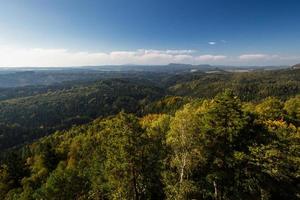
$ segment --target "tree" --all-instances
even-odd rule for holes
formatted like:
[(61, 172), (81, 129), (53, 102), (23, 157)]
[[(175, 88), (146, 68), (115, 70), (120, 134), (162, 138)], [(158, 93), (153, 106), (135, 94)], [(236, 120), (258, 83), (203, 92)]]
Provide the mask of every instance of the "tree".
[(113, 199), (141, 199), (147, 195), (148, 189), (147, 185), (145, 183), (144, 167), (147, 162), (147, 159), (145, 153), (146, 137), (141, 127), (137, 118), (133, 115), (121, 113), (114, 118), (105, 122), (105, 127), (102, 133), (106, 136), (104, 144), (106, 153), (105, 168), (105, 174), (110, 190), (110, 197)]
[(165, 188), (168, 199), (185, 199), (197, 191), (196, 183), (190, 178), (198, 163), (200, 159), (201, 160), (198, 146), (199, 142), (198, 129), (196, 121), (196, 115), (195, 108), (191, 104), (187, 104), (183, 109), (176, 112), (174, 117), (171, 121), (170, 130), (167, 135), (167, 145), (170, 149), (169, 160), (170, 164), (168, 172), (167, 171), (165, 175), (166, 189)]
[(72, 169), (65, 168), (64, 163), (61, 163), (56, 170), (51, 173), (45, 184), (43, 184), (41, 188), (37, 190), (34, 196), (37, 199), (47, 199), (60, 200), (64, 200), (75, 199), (73, 200), (86, 199), (87, 197), (87, 192), (89, 187), (89, 183), (86, 179), (86, 178), (79, 176), (76, 170)]
[(250, 147), (249, 166), (252, 169), (251, 176), (257, 180), (261, 194), (265, 199), (298, 199), (300, 188), (299, 181), (300, 167), (300, 148), (299, 144), (300, 138), (300, 130), (290, 123), (290, 125), (283, 121), (267, 121), (265, 125), (268, 129), (269, 136), (268, 137), (273, 139), (266, 143), (253, 146)]
[(295, 120), (298, 120), (298, 124), (300, 120), (300, 95), (297, 96), (292, 98), (291, 98), (286, 101), (284, 105), (284, 109), (288, 114), (289, 116)]
[(200, 151), (203, 157), (204, 162), (199, 162), (198, 167), (199, 173), (203, 175), (199, 180), (204, 188), (203, 196), (210, 196), (216, 199), (228, 199), (232, 198), (233, 191), (236, 184), (234, 180), (235, 168), (234, 164), (235, 160), (235, 155), (240, 152), (242, 156), (246, 149), (243, 147), (244, 141), (249, 133), (247, 130), (248, 129), (249, 117), (242, 111), (241, 104), (238, 98), (234, 96), (232, 92), (226, 90), (226, 92), (215, 97), (210, 106), (206, 111), (203, 111), (198, 114), (199, 137)]
[(147, 195), (147, 199), (152, 199), (154, 200), (159, 199), (163, 199), (165, 198), (163, 181), (162, 174), (165, 169), (165, 160), (167, 156), (166, 135), (169, 129), (170, 123), (170, 116), (165, 114), (153, 114), (145, 116), (141, 120), (142, 128), (144, 128), (147, 139), (147, 142), (145, 148), (145, 152), (147, 159), (143, 166), (144, 166), (145, 176), (146, 181), (148, 186), (149, 194)]
[(0, 165), (0, 196), (4, 198), (10, 189), (12, 189), (13, 181), (14, 180), (11, 180), (8, 170), (8, 167), (6, 165), (2, 165), (1, 167)]
[(256, 107), (256, 112), (264, 119), (270, 119), (275, 120), (282, 119), (284, 116), (283, 108), (284, 104), (277, 98), (273, 97), (268, 97), (259, 104)]

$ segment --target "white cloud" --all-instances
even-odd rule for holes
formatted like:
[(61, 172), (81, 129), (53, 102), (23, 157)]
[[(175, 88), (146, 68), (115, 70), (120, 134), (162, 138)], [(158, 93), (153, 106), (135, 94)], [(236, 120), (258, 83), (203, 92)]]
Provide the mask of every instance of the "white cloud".
[(175, 50), (140, 49), (133, 51), (123, 51), (101, 52), (72, 51), (65, 49), (54, 49), (32, 48), (27, 49), (25, 48), (21, 48), (4, 46), (0, 46), (0, 67), (22, 67), (26, 66), (31, 67), (53, 67), (76, 66), (99, 65), (109, 65), (132, 64), (141, 64), (146, 65), (155, 64), (159, 65), (161, 64), (176, 63), (199, 64), (218, 64), (249, 65), (253, 64), (257, 65), (280, 64), (292, 64), (300, 62), (300, 57), (296, 55), (294, 56), (285, 56), (262, 54), (245, 54), (237, 56), (216, 55), (206, 54), (200, 54), (194, 50), (183, 49)]
[(227, 56), (221, 55), (199, 55), (201, 56), (197, 56), (196, 59), (198, 61), (204, 62), (215, 61), (219, 61), (224, 60), (228, 57)]
[(269, 55), (263, 54), (242, 54), (244, 55), (240, 55), (239, 58), (241, 60), (257, 60), (266, 59), (270, 57)]
[(209, 42), (208, 43), (208, 44), (213, 45), (215, 45), (217, 43), (213, 41)]
[(0, 66), (5, 67), (25, 67), (23, 66), (33, 67), (37, 66), (42, 67), (82, 66), (89, 65), (102, 65), (111, 64), (115, 65), (124, 64), (166, 64), (174, 62), (196, 64), (203, 61), (207, 62), (219, 60), (222, 57), (210, 55), (199, 56), (193, 55), (197, 52), (194, 50), (183, 49), (165, 50), (145, 49), (141, 49), (134, 51), (113, 51), (108, 53), (102, 52), (82, 52), (84, 51), (75, 52), (65, 49), (54, 49), (32, 48), (27, 49), (25, 48), (21, 48), (0, 46)]
[(186, 49), (182, 50), (158, 50), (148, 49), (150, 50), (144, 49), (140, 49), (137, 51), (139, 51), (146, 54), (153, 53), (169, 54), (191, 54), (197, 52), (194, 50), (184, 50)]
[(242, 64), (263, 65), (292, 65), (300, 62), (300, 56), (288, 55), (267, 54), (241, 54), (236, 61), (236, 63)]
[(281, 60), (298, 60), (299, 63), (300, 61), (300, 56), (279, 56), (281, 57), (277, 57)]
[(88, 65), (92, 65), (96, 63), (100, 60), (104, 61), (108, 61), (108, 55), (104, 53), (75, 52), (72, 52), (65, 49), (47, 49), (35, 48), (31, 49), (13, 48), (7, 47), (1, 48), (0, 46), (0, 66), (7, 67), (37, 66), (71, 66)]

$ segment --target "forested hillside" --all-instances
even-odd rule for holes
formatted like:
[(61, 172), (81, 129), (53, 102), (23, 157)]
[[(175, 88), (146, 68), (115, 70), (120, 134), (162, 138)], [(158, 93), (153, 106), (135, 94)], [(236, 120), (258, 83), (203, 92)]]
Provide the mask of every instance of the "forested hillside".
[[(257, 101), (265, 98), (269, 96), (276, 96), (283, 100), (300, 93), (300, 70), (287, 70), (263, 71), (259, 71), (243, 73), (233, 73), (222, 71), (215, 73), (207, 73), (203, 72), (171, 74), (167, 73), (153, 73), (143, 72), (123, 73), (107, 72), (107, 77), (97, 81), (93, 81), (98, 72), (89, 79), (83, 75), (84, 80), (60, 83), (48, 86), (40, 85), (35, 85), (23, 87), (9, 88), (0, 88), (0, 149), (11, 147), (25, 143), (70, 126), (89, 122), (97, 117), (113, 115), (123, 110), (128, 113), (134, 113), (139, 115), (143, 115), (149, 113), (174, 111), (194, 98), (211, 98), (226, 89), (230, 89), (243, 101)], [(61, 71), (57, 76), (62, 74), (67, 78), (67, 71), (63, 73)], [(42, 77), (47, 73), (43, 72)]]
[(55, 90), (51, 90), (41, 94), (26, 97), (16, 98), (0, 101), (0, 149), (2, 149), (23, 143), (40, 137), (56, 130), (72, 126), (78, 124), (86, 123), (98, 117), (116, 114), (122, 110), (129, 113), (137, 113), (142, 105), (160, 98), (165, 94), (162, 89), (142, 83), (137, 83), (133, 80), (128, 80), (112, 79), (110, 80), (100, 81), (74, 87)]
[(194, 101), (185, 105), (182, 109), (177, 110), (175, 115), (163, 114), (149, 114), (140, 118), (134, 115), (122, 113), (108, 118), (97, 119), (90, 124), (74, 127), (67, 131), (60, 131), (51, 136), (46, 137), (5, 157), (0, 172), (0, 195), (6, 199), (165, 199), (298, 199), (300, 190), (299, 179), (300, 167), (299, 156), (300, 123), (299, 96), (283, 102), (275, 98), (268, 98), (257, 104), (243, 103), (235, 96), (231, 92), (227, 91), (210, 100)]
[(84, 80), (58, 83), (47, 86), (41, 85), (0, 89), (0, 199), (10, 200), (51, 199), (65, 200), (74, 199), (179, 199), (250, 199), (300, 199), (300, 69), (286, 69), (270, 71), (260, 70), (242, 73), (221, 71), (210, 73), (201, 72), (163, 73), (135, 73), (116, 78), (116, 74), (97, 80)]
[(173, 77), (168, 77), (164, 80), (174, 94), (186, 96), (203, 97), (213, 97), (220, 92), (227, 88), (231, 89), (244, 101), (260, 100), (269, 96), (276, 96), (284, 99), (289, 96), (298, 94), (300, 91), (300, 69), (287, 69), (285, 70), (263, 71), (258, 71), (242, 73), (218, 72), (209, 74), (205, 73), (196, 73), (191, 76), (187, 74), (185, 75), (180, 75)]

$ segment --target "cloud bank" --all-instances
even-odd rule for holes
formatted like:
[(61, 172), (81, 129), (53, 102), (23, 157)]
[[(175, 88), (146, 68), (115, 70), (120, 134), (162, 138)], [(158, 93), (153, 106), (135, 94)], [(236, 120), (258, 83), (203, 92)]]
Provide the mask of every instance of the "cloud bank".
[(115, 65), (130, 64), (153, 65), (159, 65), (171, 63), (203, 64), (234, 64), (239, 65), (260, 64), (264, 65), (270, 63), (276, 64), (291, 63), (295, 63), (300, 61), (300, 57), (296, 56), (290, 57), (285, 57), (276, 55), (258, 54), (245, 54), (237, 56), (216, 55), (208, 54), (201, 54), (195, 50), (183, 49), (175, 50), (177, 49), (167, 50), (143, 49), (132, 51), (97, 52), (73, 51), (65, 49), (55, 49), (33, 48), (28, 49), (3, 46), (0, 46), (0, 67), (56, 67), (77, 66), (100, 65)]
[(241, 55), (239, 56), (240, 60), (261, 60), (268, 59), (272, 59), (281, 58), (277, 55), (273, 55), (259, 54), (243, 54), (245, 55)]

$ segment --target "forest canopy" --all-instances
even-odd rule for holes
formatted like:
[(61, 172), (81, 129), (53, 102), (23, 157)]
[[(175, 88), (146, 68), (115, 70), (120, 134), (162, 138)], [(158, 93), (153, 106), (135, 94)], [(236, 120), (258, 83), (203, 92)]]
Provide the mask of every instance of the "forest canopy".
[[(161, 81), (154, 81), (153, 76), (146, 79), (112, 79), (78, 83), (77, 85), (47, 90), (40, 86), (23, 88), (30, 94), (10, 98), (0, 101), (0, 143), (2, 150), (0, 160), (0, 197), (5, 200), (20, 199), (148, 199), (278, 199), (300, 199), (300, 84), (297, 70), (280, 70), (266, 72), (206, 74), (202, 73), (167, 75), (161, 75)], [(16, 87), (15, 91), (23, 90)]]

